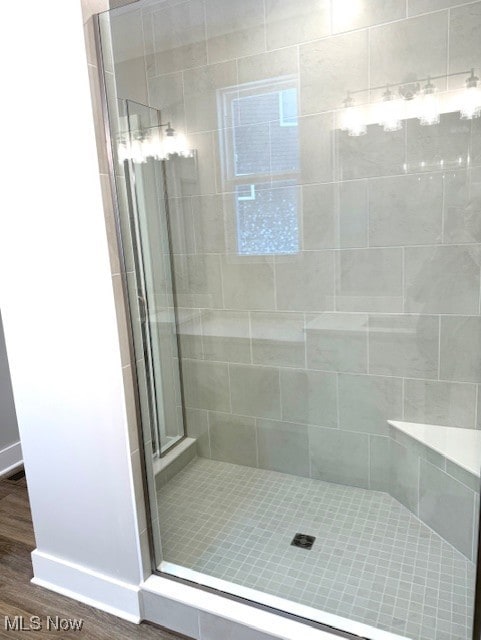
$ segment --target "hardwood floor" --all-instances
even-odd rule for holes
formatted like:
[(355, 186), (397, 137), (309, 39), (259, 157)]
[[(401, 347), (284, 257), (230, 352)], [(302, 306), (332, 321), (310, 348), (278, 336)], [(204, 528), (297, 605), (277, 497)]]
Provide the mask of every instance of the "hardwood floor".
[[(25, 638), (36, 637), (64, 639), (115, 640), (177, 640), (183, 637), (147, 623), (138, 625), (132, 624), (83, 604), (31, 584), (32, 570), (30, 555), (35, 546), (25, 477), (15, 480), (0, 480), (0, 638)], [(54, 628), (47, 630), (47, 616), (83, 620), (82, 630), (59, 631)], [(25, 628), (31, 624), (30, 616), (39, 616), (43, 628), (33, 633), (8, 628), (5, 618), (7, 615), (12, 623), (15, 616), (23, 616)]]

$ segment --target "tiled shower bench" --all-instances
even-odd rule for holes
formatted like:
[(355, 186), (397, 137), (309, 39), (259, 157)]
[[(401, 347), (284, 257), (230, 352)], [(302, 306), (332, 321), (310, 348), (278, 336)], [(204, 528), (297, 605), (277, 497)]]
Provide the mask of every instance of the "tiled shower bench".
[(470, 429), (394, 421), (389, 421), (391, 466), (390, 493), (425, 523), (470, 560), (475, 561), (477, 550), (477, 531), (481, 460), (481, 431)]

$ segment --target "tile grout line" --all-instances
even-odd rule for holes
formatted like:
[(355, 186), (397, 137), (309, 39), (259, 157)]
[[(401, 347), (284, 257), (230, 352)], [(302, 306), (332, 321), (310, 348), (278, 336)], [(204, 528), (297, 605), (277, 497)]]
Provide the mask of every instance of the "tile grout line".
[(441, 345), (442, 323), (442, 318), (440, 314), (438, 321), (438, 363), (437, 380), (441, 382)]
[[(266, 53), (275, 53), (297, 46), (311, 45), (332, 38), (354, 34), (369, 30), (375, 30), (395, 24), (399, 24), (407, 21), (411, 22), (423, 16), (430, 16), (448, 11), (447, 7), (439, 9), (433, 10), (425, 12), (406, 16), (392, 20), (371, 24), (353, 29), (338, 31), (329, 33), (320, 37), (308, 40), (304, 40), (296, 44), (288, 44), (280, 47), (268, 48), (262, 51), (236, 57), (223, 59), (218, 62), (208, 62), (208, 64), (198, 65), (186, 68), (186, 70), (197, 69), (215, 64), (256, 57)], [(456, 6), (458, 8), (477, 3), (480, 0), (472, 0)], [(207, 37), (207, 22), (205, 18), (205, 32), (206, 44), (211, 39)], [(209, 56), (207, 50), (207, 59), (210, 60)], [(160, 73), (156, 75), (166, 75)]]
[(478, 382), (475, 387), (475, 410), (474, 412), (475, 416), (475, 420), (474, 429), (478, 429), (479, 427), (478, 422), (481, 416), (479, 416), (479, 408), (480, 392), (479, 388), (480, 386)]
[(252, 310), (247, 310), (248, 320), (249, 341), (250, 355), (250, 361), (252, 365), (254, 365), (253, 350), (253, 341), (252, 320)]
[(200, 69), (203, 66), (209, 66), (210, 62), (209, 45), (209, 40), (207, 32), (207, 11), (206, 2), (204, 1), (202, 2), (203, 12), (203, 19), (204, 35), (205, 43), (206, 65), (201, 65)]
[(447, 12), (447, 20), (446, 51), (446, 89), (449, 91), (450, 79), (448, 75), (450, 71), (450, 55), (451, 41), (450, 43), (451, 35), (451, 7), (448, 7)]

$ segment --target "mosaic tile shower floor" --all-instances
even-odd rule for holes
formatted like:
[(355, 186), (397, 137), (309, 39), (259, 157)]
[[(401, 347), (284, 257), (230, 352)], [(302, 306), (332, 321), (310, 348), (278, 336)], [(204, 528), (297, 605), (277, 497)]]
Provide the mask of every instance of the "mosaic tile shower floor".
[[(475, 575), (474, 565), (387, 494), (280, 473), (198, 458), (191, 463), (159, 491), (159, 510), (164, 559), (194, 570), (374, 626), (417, 640), (468, 640), (470, 636)], [(317, 537), (310, 551), (290, 546), (291, 540), (298, 531)]]

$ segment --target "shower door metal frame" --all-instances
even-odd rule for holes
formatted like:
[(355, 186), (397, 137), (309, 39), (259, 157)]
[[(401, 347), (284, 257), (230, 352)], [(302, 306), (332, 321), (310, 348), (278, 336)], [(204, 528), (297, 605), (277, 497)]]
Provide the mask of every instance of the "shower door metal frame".
[[(169, 446), (162, 448), (162, 439), (160, 431), (159, 408), (159, 394), (162, 395), (162, 391), (158, 389), (158, 382), (153, 362), (153, 339), (149, 319), (151, 312), (149, 308), (149, 297), (147, 289), (141, 226), (139, 218), (140, 206), (138, 202), (137, 179), (132, 161), (125, 160), (123, 165), (126, 179), (129, 213), (129, 221), (133, 246), (133, 253), (136, 270), (136, 279), (140, 311), (140, 319), (149, 405), (149, 413), (155, 424), (150, 426), (156, 446), (154, 450), (154, 457), (162, 458), (172, 449), (183, 441), (186, 436), (186, 419), (185, 400), (182, 370), (182, 357), (180, 335), (180, 323), (178, 311), (178, 299), (174, 273), (173, 249), (169, 202), (167, 188), (165, 160), (155, 161), (160, 163), (159, 167), (161, 175), (162, 201), (164, 207), (170, 274), (170, 282), (173, 306), (175, 333), (178, 361), (179, 384), (183, 433)], [(127, 99), (123, 99), (130, 136), (132, 132), (130, 106), (136, 104), (143, 108), (156, 112), (157, 124), (153, 128), (158, 128), (162, 132), (161, 113), (158, 109)]]

